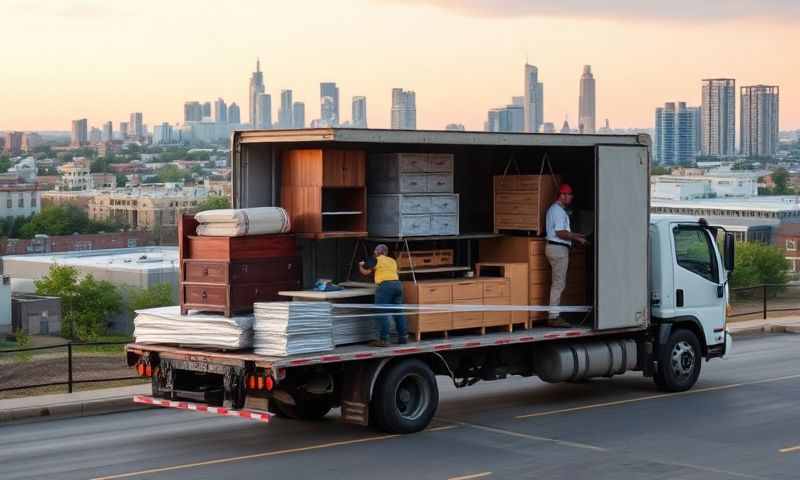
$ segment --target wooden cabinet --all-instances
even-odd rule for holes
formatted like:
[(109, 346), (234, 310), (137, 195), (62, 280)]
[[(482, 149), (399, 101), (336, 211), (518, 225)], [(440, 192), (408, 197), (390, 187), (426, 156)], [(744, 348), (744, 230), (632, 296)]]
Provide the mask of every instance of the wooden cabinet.
[[(515, 237), (507, 236), (496, 239), (482, 240), (479, 245), (481, 262), (477, 265), (487, 265), (487, 262), (526, 262), (528, 267), (527, 294), (529, 305), (549, 305), (551, 278), (550, 266), (545, 254), (546, 242), (545, 238)], [(586, 263), (586, 251), (581, 247), (576, 247), (571, 250), (565, 290), (562, 294), (561, 305), (584, 305), (591, 304), (591, 299), (587, 294), (586, 274), (591, 271), (591, 266)], [(548, 312), (531, 312), (529, 316), (531, 320), (541, 320), (547, 318)]]
[(205, 237), (195, 235), (197, 223), (192, 216), (187, 215), (182, 218), (179, 229), (180, 283), (179, 295), (182, 314), (190, 310), (222, 312), (225, 316), (252, 311), (254, 302), (279, 300), (278, 291), (291, 290), (301, 288), (302, 271), (300, 258), (297, 254), (294, 235), (260, 235), (241, 237)]
[(396, 258), (399, 269), (419, 268), (441, 267), (446, 266), (452, 266), (454, 261), (454, 253), (453, 249), (442, 249), (438, 250), (417, 250), (411, 251), (409, 256), (409, 252), (402, 250), (395, 253)]
[(559, 180), (557, 176), (549, 175), (506, 175), (493, 177), (494, 207), (494, 228), (496, 233), (502, 230), (525, 230), (544, 234), (546, 214), (547, 210), (555, 200), (558, 189)]
[[(476, 264), (475, 269), (478, 278), (485, 278), (498, 277), (508, 279), (508, 297), (510, 301), (510, 305), (528, 305), (529, 301), (529, 279), (528, 264), (524, 262), (507, 263), (497, 262), (481, 262)], [(527, 312), (511, 312), (511, 324), (522, 324), (527, 327), (529, 316)]]
[(362, 150), (332, 149), (288, 149), (281, 154), (281, 206), (286, 209), (291, 218), (293, 231), (300, 235), (315, 238), (344, 237), (366, 237), (367, 204), (366, 199), (366, 153)]

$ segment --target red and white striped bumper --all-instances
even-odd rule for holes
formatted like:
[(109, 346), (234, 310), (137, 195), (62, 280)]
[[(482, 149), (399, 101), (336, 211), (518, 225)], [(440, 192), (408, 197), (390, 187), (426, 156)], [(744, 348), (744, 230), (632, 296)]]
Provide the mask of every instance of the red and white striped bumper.
[(259, 412), (248, 410), (234, 410), (221, 407), (210, 406), (206, 404), (183, 401), (175, 401), (156, 398), (151, 396), (141, 395), (136, 395), (132, 400), (136, 403), (146, 404), (156, 406), (181, 409), (219, 415), (236, 417), (268, 423), (274, 414), (266, 412)]

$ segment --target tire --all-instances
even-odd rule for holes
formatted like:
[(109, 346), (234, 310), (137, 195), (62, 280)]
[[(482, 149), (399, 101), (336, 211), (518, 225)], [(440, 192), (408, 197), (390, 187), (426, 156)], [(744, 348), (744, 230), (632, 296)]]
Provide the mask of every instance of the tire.
[(296, 404), (292, 405), (275, 400), (270, 400), (270, 411), (277, 414), (281, 417), (293, 419), (306, 420), (318, 420), (323, 418), (332, 409), (332, 402), (328, 395), (293, 394)]
[(380, 376), (375, 386), (371, 407), (371, 413), (377, 427), (386, 433), (401, 434), (414, 433), (425, 429), (431, 421), (437, 409), (439, 397), (435, 376), (429, 366), (420, 360), (416, 359), (407, 359), (398, 362), (388, 367)]
[(654, 381), (660, 390), (671, 392), (680, 392), (688, 390), (695, 384), (701, 372), (702, 358), (702, 352), (699, 340), (692, 331), (685, 329), (680, 329), (673, 332), (659, 353), (658, 358), (658, 371), (654, 376)]

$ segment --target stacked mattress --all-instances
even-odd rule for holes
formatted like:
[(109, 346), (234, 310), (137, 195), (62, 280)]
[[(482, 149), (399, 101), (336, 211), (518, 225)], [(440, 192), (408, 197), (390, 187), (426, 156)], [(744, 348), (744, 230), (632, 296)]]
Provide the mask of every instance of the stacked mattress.
[(254, 353), (269, 356), (283, 356), (330, 351), (334, 348), (333, 339), (333, 320), (331, 312), (332, 308), (330, 303), (324, 302), (266, 302), (254, 304), (255, 321), (253, 326), (254, 332)]
[(251, 235), (286, 233), (291, 229), (289, 214), (281, 207), (260, 207), (259, 208), (210, 210), (198, 213), (194, 218), (198, 223), (197, 234), (201, 236), (220, 236), (231, 237)]
[(137, 314), (134, 320), (134, 336), (137, 343), (170, 344), (234, 350), (251, 348), (253, 344), (253, 328), (254, 318), (253, 314), (236, 316), (229, 318), (216, 314), (192, 313), (181, 315), (179, 306), (169, 306), (135, 311)]

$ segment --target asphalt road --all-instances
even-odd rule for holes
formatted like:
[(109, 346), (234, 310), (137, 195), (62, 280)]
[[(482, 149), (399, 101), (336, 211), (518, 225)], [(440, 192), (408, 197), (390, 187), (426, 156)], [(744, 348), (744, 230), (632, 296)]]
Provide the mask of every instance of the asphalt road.
[(278, 419), (268, 425), (242, 420), (169, 410), (155, 410), (0, 426), (0, 479), (86, 479), (90, 478), (171, 479), (319, 478), (326, 479), (468, 479), (472, 478), (601, 479), (800, 479), (800, 336), (779, 335), (737, 339), (734, 356), (706, 363), (698, 386), (684, 394), (660, 394), (650, 380), (635, 374), (577, 384), (548, 385), (533, 379), (514, 379), (480, 384), (458, 391), (450, 384), (441, 381), (441, 405), (434, 424), (428, 431), (408, 436), (386, 436), (366, 428), (340, 424), (334, 411), (324, 421), (309, 423)]

